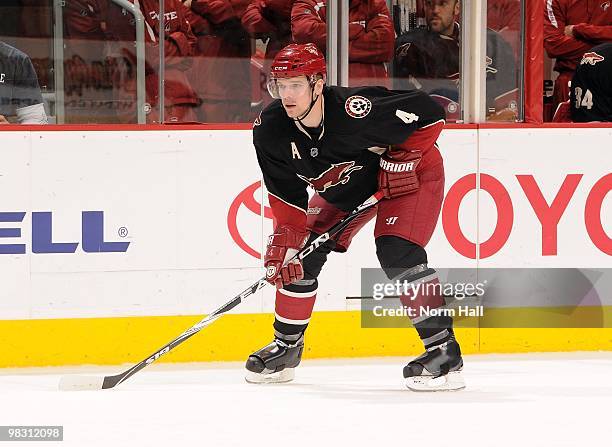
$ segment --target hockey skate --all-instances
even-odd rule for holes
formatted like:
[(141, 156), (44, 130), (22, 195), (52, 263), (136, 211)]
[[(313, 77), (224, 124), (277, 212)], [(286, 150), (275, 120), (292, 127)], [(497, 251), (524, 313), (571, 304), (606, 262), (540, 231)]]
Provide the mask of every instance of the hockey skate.
[(425, 353), (408, 363), (403, 370), (406, 386), (413, 391), (444, 391), (459, 390), (465, 388), (465, 383), (461, 374), (463, 363), (459, 345), (455, 339), (452, 338), (445, 343), (429, 348)]
[(294, 368), (300, 364), (302, 354), (304, 346), (304, 337), (302, 334), (296, 342), (289, 342), (276, 338), (268, 345), (250, 355), (246, 363), (247, 372), (245, 378), (247, 382), (260, 384), (263, 383), (283, 383), (290, 382), (294, 377)]

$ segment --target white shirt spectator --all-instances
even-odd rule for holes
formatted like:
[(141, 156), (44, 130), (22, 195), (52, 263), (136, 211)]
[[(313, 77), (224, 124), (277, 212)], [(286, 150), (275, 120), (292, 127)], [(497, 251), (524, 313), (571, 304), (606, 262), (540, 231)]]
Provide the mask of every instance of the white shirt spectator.
[(48, 122), (43, 103), (42, 96), (34, 68), (29, 56), (15, 48), (5, 43), (0, 41), (0, 124), (7, 124), (9, 116), (16, 116), (18, 124), (47, 124)]

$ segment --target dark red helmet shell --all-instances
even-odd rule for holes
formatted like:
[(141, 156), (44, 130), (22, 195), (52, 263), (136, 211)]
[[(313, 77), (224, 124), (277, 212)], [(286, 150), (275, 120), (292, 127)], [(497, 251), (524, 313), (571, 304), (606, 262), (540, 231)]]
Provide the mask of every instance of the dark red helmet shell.
[(276, 56), (271, 66), (270, 79), (288, 78), (301, 76), (304, 75), (308, 77), (312, 75), (320, 74), (325, 77), (326, 73), (326, 65), (324, 56), (314, 43), (308, 43), (306, 44), (290, 44), (279, 51)]

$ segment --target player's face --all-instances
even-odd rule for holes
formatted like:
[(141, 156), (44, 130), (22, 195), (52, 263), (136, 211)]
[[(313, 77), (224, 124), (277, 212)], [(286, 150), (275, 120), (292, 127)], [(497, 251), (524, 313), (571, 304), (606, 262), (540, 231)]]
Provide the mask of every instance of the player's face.
[(440, 34), (451, 35), (453, 31), (453, 27), (455, 18), (460, 12), (460, 2), (457, 0), (425, 0), (425, 6), (426, 20), (431, 30)]
[(291, 118), (297, 118), (304, 114), (310, 106), (312, 99), (312, 89), (305, 75), (298, 77), (277, 80), (278, 92), (284, 108), (287, 114)]

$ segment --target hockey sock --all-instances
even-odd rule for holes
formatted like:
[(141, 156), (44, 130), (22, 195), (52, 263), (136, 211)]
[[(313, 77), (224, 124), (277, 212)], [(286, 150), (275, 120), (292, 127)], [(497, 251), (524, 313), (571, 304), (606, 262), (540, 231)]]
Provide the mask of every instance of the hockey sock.
[(289, 342), (297, 341), (307, 328), (316, 298), (317, 286), (316, 280), (312, 280), (304, 279), (276, 291), (274, 331), (276, 337)]
[(453, 336), (452, 325), (452, 318), (444, 315), (436, 316), (428, 316), (425, 310), (442, 308), (445, 304), (440, 285), (437, 272), (427, 266), (427, 254), (424, 248), (408, 240), (395, 236), (386, 235), (376, 238), (377, 253), (380, 263), (388, 278), (407, 284), (410, 293), (400, 297), (403, 306), (411, 310), (413, 316), (411, 320), (424, 344), (426, 349), (446, 342)]
[(421, 339), (426, 349), (439, 345), (449, 340), (453, 336), (452, 326), (453, 322), (450, 316), (443, 315), (429, 316), (429, 311), (445, 307), (445, 302), (442, 293), (437, 272), (433, 269), (427, 268), (426, 264), (422, 264), (407, 271), (403, 277), (399, 278), (401, 282), (408, 281), (411, 285), (411, 293), (399, 297), (402, 304), (412, 310), (412, 315), (416, 315), (411, 320)]

